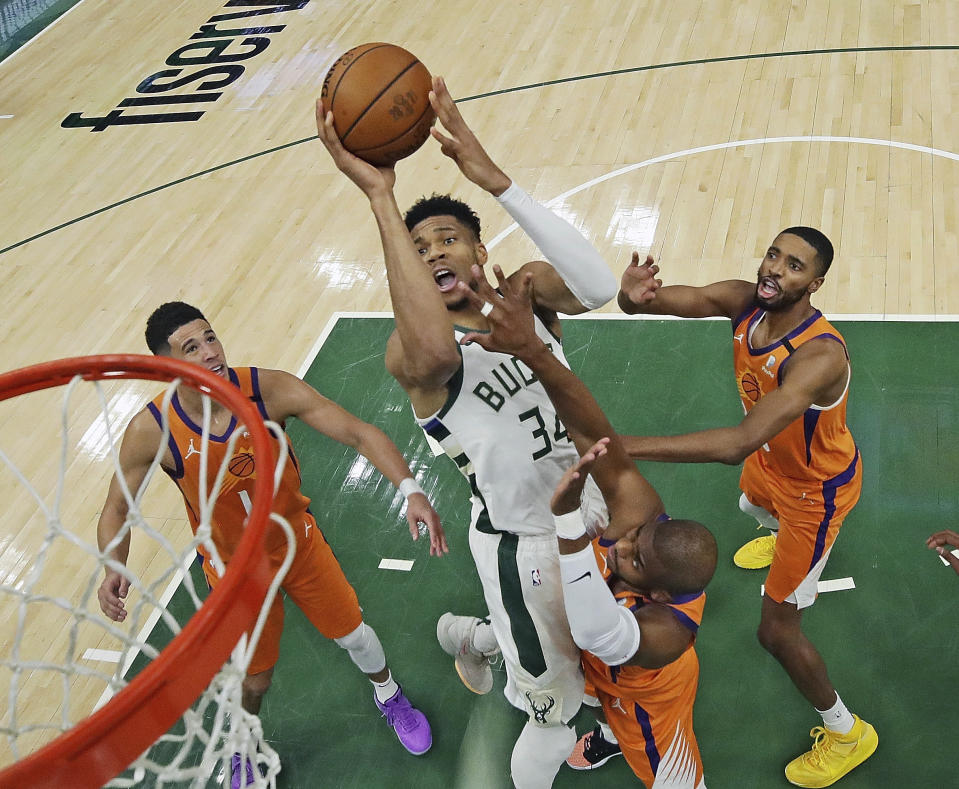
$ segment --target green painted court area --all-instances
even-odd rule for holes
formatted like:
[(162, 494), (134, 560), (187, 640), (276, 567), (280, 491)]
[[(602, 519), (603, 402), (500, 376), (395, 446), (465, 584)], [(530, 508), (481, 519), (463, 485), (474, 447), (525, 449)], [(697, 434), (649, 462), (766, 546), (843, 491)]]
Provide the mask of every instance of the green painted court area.
[[(450, 556), (430, 559), (425, 542), (411, 543), (395, 489), (361, 458), (298, 424), (289, 425), (318, 520), (358, 593), (368, 622), (378, 631), (395, 675), (411, 699), (431, 718), (434, 747), (425, 757), (411, 757), (401, 748), (373, 705), (371, 686), (336, 645), (321, 638), (291, 604), (275, 681), (262, 710), (264, 730), (284, 761), (279, 786), (442, 789), (454, 787), (509, 787), (509, 753), (525, 718), (505, 702), (501, 668), (493, 692), (480, 698), (465, 690), (435, 638), (435, 621), (444, 612), (482, 614), (486, 611), (467, 545), (467, 486), (448, 458), (433, 458), (400, 387), (384, 371), (382, 352), (393, 322), (388, 318), (341, 318), (305, 378), (324, 394), (387, 432), (406, 453), (443, 519), (451, 546)], [(841, 533), (822, 579), (853, 578), (854, 590), (824, 593), (805, 617), (805, 629), (826, 659), (834, 683), (849, 707), (876, 726), (881, 743), (875, 756), (839, 783), (846, 789), (956, 786), (951, 742), (959, 727), (959, 707), (954, 701), (959, 643), (959, 580), (923, 543), (935, 529), (956, 526), (959, 443), (957, 439), (958, 323), (837, 322), (851, 350), (853, 369), (849, 419), (865, 460), (865, 485), (862, 499)], [(716, 533), (721, 557), (697, 643), (702, 669), (695, 721), (709, 788), (764, 789), (786, 785), (784, 764), (812, 744), (807, 731), (821, 721), (755, 639), (764, 572), (738, 570), (730, 560), (736, 547), (756, 535), (753, 522), (738, 510), (738, 469), (719, 465), (642, 464), (673, 516), (700, 519)], [(725, 321), (584, 320), (565, 323), (565, 345), (572, 367), (585, 379), (621, 433), (661, 434), (735, 423), (742, 417), (731, 371), (730, 329)], [(619, 758), (594, 773), (576, 773), (563, 766), (554, 787), (609, 787), (639, 784)], [(382, 558), (415, 560), (410, 572), (377, 569)], [(588, 710), (575, 719), (580, 734), (594, 725)]]

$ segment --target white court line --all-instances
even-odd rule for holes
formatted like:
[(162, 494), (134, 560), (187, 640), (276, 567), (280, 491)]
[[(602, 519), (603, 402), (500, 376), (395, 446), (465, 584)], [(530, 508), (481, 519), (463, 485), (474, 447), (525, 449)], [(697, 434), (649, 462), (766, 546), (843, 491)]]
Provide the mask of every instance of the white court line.
[[(817, 585), (817, 592), (822, 593), (855, 589), (855, 584), (852, 577), (846, 577), (837, 579), (823, 581), (819, 581)], [(761, 596), (765, 595), (765, 586), (761, 585)]]
[(0, 115), (0, 119), (10, 119), (14, 118), (14, 115)]
[(318, 337), (296, 375), (302, 379), (308, 371), (322, 347), (335, 327), (336, 323), (342, 318), (370, 318), (374, 317), (393, 318), (393, 312), (359, 312), (337, 311), (331, 317)]
[(35, 35), (12, 52), (3, 60), (4, 64), (8, 63), (12, 58), (25, 49), (29, 45), (33, 43), (51, 28), (59, 22), (66, 16), (77, 8), (81, 4), (82, 0), (76, 0), (75, 4), (62, 13), (55, 19), (44, 27)]
[[(739, 147), (781, 143), (792, 143), (819, 142), (870, 145), (930, 154), (953, 160), (959, 161), (959, 154), (931, 147), (902, 142), (869, 138), (813, 135), (748, 139), (696, 147), (658, 156), (620, 168), (585, 182), (553, 198), (544, 204), (549, 207), (561, 203), (569, 197), (606, 181), (648, 166), (696, 154)], [(492, 249), (503, 239), (519, 227), (514, 222), (487, 244), (487, 249)]]
[[(939, 556), (940, 561), (946, 566), (949, 567), (951, 566), (947, 560), (943, 556)], [(950, 553), (955, 557), (959, 558), (959, 549), (955, 549)]]
[(82, 658), (86, 660), (94, 660), (108, 662), (118, 663), (122, 656), (122, 652), (117, 650), (107, 650), (101, 649), (89, 648), (83, 653)]
[(383, 569), (403, 571), (409, 571), (413, 568), (414, 561), (408, 560), (384, 558), (380, 562), (377, 569)]
[[(161, 616), (160, 610), (165, 609), (170, 600), (182, 582), (185, 572), (196, 557), (192, 557), (186, 568), (181, 567), (176, 570), (168, 585), (159, 599), (159, 606), (152, 611), (138, 635), (136, 640), (141, 643), (145, 643)], [(140, 650), (136, 649), (129, 652), (120, 673), (121, 676), (125, 676), (134, 661), (140, 655)], [(94, 707), (94, 711), (98, 710), (114, 696), (114, 691), (108, 686), (103, 692)]]

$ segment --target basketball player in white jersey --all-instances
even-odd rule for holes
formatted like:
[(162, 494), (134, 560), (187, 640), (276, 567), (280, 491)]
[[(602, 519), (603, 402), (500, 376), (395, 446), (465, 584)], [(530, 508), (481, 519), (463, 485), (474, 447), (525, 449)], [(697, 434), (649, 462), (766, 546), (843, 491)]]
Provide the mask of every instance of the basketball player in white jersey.
[[(393, 195), (394, 169), (373, 167), (342, 149), (322, 102), (317, 103), (318, 135), (339, 168), (366, 194), (380, 232), (396, 325), (386, 350), (386, 366), (409, 395), (417, 422), (438, 441), (468, 479), (472, 493), (470, 545), (490, 613), (490, 623), (447, 615), (439, 623), (464, 639), (462, 650), (480, 654), (501, 648), (507, 673), (506, 697), (530, 716), (511, 753), (511, 775), (518, 789), (548, 787), (577, 740), (568, 723), (583, 702), (583, 679), (578, 653), (566, 619), (550, 498), (565, 469), (579, 459), (575, 448), (538, 379), (516, 359), (474, 346), (461, 348), (457, 341), (467, 330), (488, 330), (486, 314), (461, 296), (457, 283), (477, 286), (471, 267), (486, 264), (487, 251), (480, 239), (480, 221), (468, 206), (447, 196), (424, 198), (402, 216)], [(429, 98), (446, 133), (433, 129), (432, 135), (468, 179), (495, 196), (550, 261), (526, 262), (513, 276), (533, 275), (532, 295), (537, 332), (563, 362), (558, 313), (577, 314), (602, 306), (616, 294), (617, 282), (598, 252), (576, 229), (532, 199), (492, 161), (464, 121), (441, 78), (436, 78)], [(595, 486), (588, 509), (604, 510)], [(587, 512), (587, 523), (598, 515)]]

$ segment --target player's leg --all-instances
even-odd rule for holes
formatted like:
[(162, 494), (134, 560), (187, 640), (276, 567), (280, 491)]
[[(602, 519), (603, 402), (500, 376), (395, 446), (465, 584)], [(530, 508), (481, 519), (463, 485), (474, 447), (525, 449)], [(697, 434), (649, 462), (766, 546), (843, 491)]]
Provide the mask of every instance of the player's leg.
[(425, 715), (413, 706), (391, 674), (381, 642), (373, 628), (364, 622), (355, 591), (347, 579), (322, 533), (317, 529), (311, 529), (312, 538), (299, 544), (296, 558), (283, 585), (283, 589), (321, 633), (334, 641), (346, 651), (352, 661), (372, 681), (375, 703), (395, 732), (402, 745), (411, 753), (419, 755), (428, 751), (432, 743), (431, 729)]
[[(271, 685), (274, 669), (279, 657), (279, 645), (283, 627), (284, 613), (282, 600), (278, 597), (273, 600), (257, 644), (251, 656), (241, 688), (241, 707), (252, 715), (258, 715), (264, 698)], [(230, 765), (230, 789), (241, 789), (254, 783), (254, 768), (250, 759), (237, 752), (232, 755)], [(204, 557), (202, 568), (211, 591), (219, 583), (220, 579), (208, 558)]]
[(860, 471), (844, 486), (834, 489), (824, 486), (824, 494), (809, 492), (791, 502), (780, 501), (782, 528), (777, 544), (776, 557), (767, 579), (758, 636), (761, 644), (780, 662), (798, 689), (822, 717), (823, 726), (813, 729), (814, 747), (786, 765), (786, 776), (793, 784), (808, 787), (829, 786), (869, 757), (877, 748), (878, 738), (873, 727), (848, 710), (831, 682), (824, 659), (801, 629), (802, 612), (815, 602), (817, 586), (841, 524), (858, 499), (861, 486)]
[(560, 767), (575, 745), (576, 737), (574, 730), (563, 724), (546, 726), (538, 725), (532, 718), (525, 725), (514, 746), (511, 756), (511, 776), (516, 789), (549, 789)]
[(757, 528), (769, 530), (769, 534), (752, 539), (740, 547), (734, 555), (733, 560), (736, 566), (746, 569), (759, 569), (767, 567), (772, 563), (779, 526), (778, 513), (772, 500), (765, 490), (764, 477), (755, 460), (751, 455), (745, 463), (741, 476), (740, 485), (743, 492), (739, 501), (740, 510), (754, 518), (758, 524)]
[(511, 761), (514, 784), (520, 789), (548, 787), (575, 744), (575, 734), (567, 725), (582, 704), (583, 682), (578, 649), (572, 639), (565, 613), (555, 537), (518, 537), (512, 534), (486, 534), (471, 528), (470, 543), (490, 613), (490, 620), (502, 654), (507, 679), (504, 694), (513, 706), (525, 711), (530, 719), (514, 746)]

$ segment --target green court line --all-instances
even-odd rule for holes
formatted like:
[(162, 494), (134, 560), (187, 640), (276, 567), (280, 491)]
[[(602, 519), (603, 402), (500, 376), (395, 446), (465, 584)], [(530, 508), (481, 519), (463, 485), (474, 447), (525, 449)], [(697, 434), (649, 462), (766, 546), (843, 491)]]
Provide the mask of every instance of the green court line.
[[(958, 51), (959, 45), (925, 45), (921, 46), (878, 46), (870, 47), (802, 50), (782, 52), (772, 52), (698, 59), (626, 68), (528, 84), (474, 95), (458, 99), (456, 103), (463, 103), (505, 94), (521, 92), (543, 87), (598, 78), (687, 66), (760, 59), (812, 55), (884, 52)], [(317, 139), (316, 134), (212, 167), (126, 198), (60, 224), (0, 249), (0, 255), (13, 250), (33, 241), (133, 201), (166, 189), (220, 170), (235, 166), (244, 162)]]

